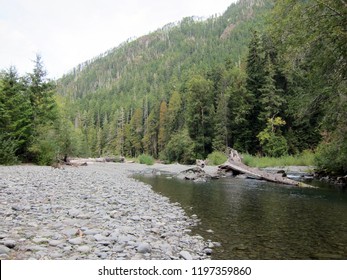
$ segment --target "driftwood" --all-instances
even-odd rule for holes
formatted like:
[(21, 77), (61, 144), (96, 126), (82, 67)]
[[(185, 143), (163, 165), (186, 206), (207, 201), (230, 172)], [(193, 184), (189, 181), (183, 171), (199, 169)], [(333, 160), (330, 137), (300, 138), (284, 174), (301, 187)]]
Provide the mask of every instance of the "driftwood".
[(274, 174), (261, 170), (257, 168), (252, 168), (244, 164), (241, 157), (236, 150), (231, 149), (231, 151), (227, 162), (219, 166), (220, 170), (232, 171), (234, 175), (245, 174), (252, 178), (283, 184), (296, 186), (301, 187), (305, 187), (314, 188), (316, 187), (298, 181), (292, 180), (283, 176), (283, 174)]

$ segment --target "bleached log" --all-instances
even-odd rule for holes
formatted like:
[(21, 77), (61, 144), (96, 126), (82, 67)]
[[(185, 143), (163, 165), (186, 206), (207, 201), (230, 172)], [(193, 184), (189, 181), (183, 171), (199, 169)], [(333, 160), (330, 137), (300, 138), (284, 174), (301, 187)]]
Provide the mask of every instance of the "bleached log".
[(240, 174), (245, 174), (253, 178), (257, 178), (258, 179), (281, 184), (297, 186), (300, 187), (315, 188), (315, 187), (302, 182), (296, 181), (282, 176), (282, 174), (274, 174), (261, 170), (257, 168), (253, 168), (246, 165), (242, 162), (242, 158), (236, 150), (231, 149), (231, 151), (228, 160), (223, 165), (219, 166), (220, 169), (225, 170), (231, 170), (235, 175)]

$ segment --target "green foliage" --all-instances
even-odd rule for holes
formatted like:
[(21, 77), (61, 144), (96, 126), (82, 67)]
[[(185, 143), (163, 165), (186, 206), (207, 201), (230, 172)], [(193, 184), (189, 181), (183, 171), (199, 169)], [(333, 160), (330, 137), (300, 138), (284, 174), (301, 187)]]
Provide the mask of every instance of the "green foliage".
[(58, 160), (60, 152), (60, 149), (58, 141), (58, 135), (56, 130), (51, 126), (42, 125), (36, 128), (36, 133), (33, 139), (31, 146), (29, 147), (29, 151), (33, 157), (34, 161), (40, 165), (50, 165)]
[(244, 163), (249, 166), (254, 167), (262, 168), (280, 166), (278, 167), (289, 166), (313, 166), (315, 163), (315, 154), (311, 151), (307, 150), (302, 153), (297, 155), (289, 155), (278, 157), (265, 157), (253, 156), (249, 154), (244, 154), (242, 155)]
[[(172, 135), (181, 131), (187, 124), (192, 115), (187, 113), (198, 100), (188, 98), (192, 77), (199, 76), (210, 83), (206, 89), (208, 101), (203, 103), (211, 106), (211, 111), (203, 114), (199, 121), (188, 126), (189, 128), (200, 127), (196, 135), (190, 134), (196, 145), (195, 154), (205, 156), (212, 151), (212, 141), (215, 135), (212, 125), (214, 121), (213, 112), (217, 107), (215, 97), (220, 92), (215, 88), (220, 87), (227, 96), (227, 86), (232, 84), (226, 74), (220, 84), (217, 80), (218, 72), (213, 70), (218, 65), (224, 65), (227, 60), (238, 61), (244, 57), (251, 34), (250, 26), (261, 21), (262, 15), (270, 8), (261, 0), (256, 0), (250, 5), (245, 0), (233, 5), (221, 16), (215, 16), (203, 21), (187, 17), (177, 24), (169, 24), (154, 32), (133, 41), (129, 41), (92, 60), (78, 66), (58, 81), (58, 93), (68, 100), (67, 108), (69, 121), (75, 123), (75, 129), (80, 129), (91, 156), (97, 155), (102, 151), (116, 151), (126, 156), (137, 156), (143, 152), (148, 153), (155, 157), (164, 150)], [(134, 134), (134, 123), (130, 123), (137, 109), (142, 109), (141, 122), (143, 126), (142, 133)], [(155, 119), (159, 119), (159, 127), (150, 131), (147, 120), (150, 115), (152, 124)], [(160, 102), (163, 106), (155, 116), (149, 114)]]
[(285, 121), (278, 117), (274, 118), (268, 119), (267, 126), (264, 130), (260, 132), (257, 136), (260, 142), (263, 151), (266, 156), (273, 157), (280, 157), (287, 154), (288, 150), (287, 139), (283, 136), (278, 128), (281, 126), (285, 125)]
[(190, 137), (186, 128), (183, 130), (178, 132), (172, 136), (166, 147), (161, 154), (161, 159), (168, 162), (178, 162), (184, 164), (190, 164), (195, 162), (194, 149), (194, 142)]
[(214, 126), (214, 131), (215, 135), (212, 144), (214, 150), (221, 151), (221, 152), (226, 150), (228, 143), (227, 144), (228, 136), (228, 99), (226, 95), (222, 94), (218, 96), (217, 107), (215, 115)]
[(347, 134), (338, 133), (337, 135), (330, 135), (331, 140), (328, 142), (323, 142), (318, 146), (316, 154), (315, 161), (319, 169), (323, 170), (329, 173), (332, 173), (336, 175), (345, 175), (347, 172)]
[(195, 152), (197, 158), (205, 158), (212, 149), (212, 145), (213, 123), (214, 113), (213, 100), (214, 98), (212, 90), (212, 82), (199, 75), (196, 75), (192, 77), (188, 83), (187, 110), (187, 119), (186, 121), (190, 137), (195, 143)]
[(58, 136), (58, 108), (55, 99), (55, 85), (50, 81), (46, 80), (41, 58), (37, 56), (33, 73), (29, 74), (25, 77), (19, 77), (14, 67), (12, 67), (7, 71), (2, 71), (0, 77), (0, 126), (2, 162), (7, 164), (14, 163), (19, 159), (27, 161), (33, 161), (40, 164), (49, 164), (54, 160), (56, 160), (59, 149)]
[(153, 165), (154, 163), (154, 158), (151, 156), (147, 154), (143, 154), (138, 156), (138, 160), (140, 164)]
[(209, 154), (207, 158), (208, 162), (208, 165), (220, 165), (226, 162), (227, 160), (227, 156), (223, 153), (219, 151), (215, 151), (210, 154)]
[(13, 139), (9, 138), (6, 138), (4, 134), (0, 134), (0, 165), (12, 165), (18, 163), (18, 159), (16, 155), (16, 151), (18, 150), (18, 142)]
[[(320, 167), (332, 172), (346, 172), (345, 158), (346, 150), (341, 143), (345, 143), (347, 111), (347, 71), (346, 27), (347, 9), (345, 1), (326, 0), (322, 1), (308, 0), (309, 1), (278, 0), (270, 17), (270, 31), (281, 54), (283, 67), (288, 73), (289, 80), (293, 88), (293, 99), (288, 108), (295, 117), (296, 127), (299, 132), (296, 142), (301, 146), (305, 145), (304, 141), (316, 145), (321, 139), (318, 128), (323, 132), (323, 141), (318, 150), (317, 157), (317, 162)], [(318, 141), (312, 141), (313, 135)]]

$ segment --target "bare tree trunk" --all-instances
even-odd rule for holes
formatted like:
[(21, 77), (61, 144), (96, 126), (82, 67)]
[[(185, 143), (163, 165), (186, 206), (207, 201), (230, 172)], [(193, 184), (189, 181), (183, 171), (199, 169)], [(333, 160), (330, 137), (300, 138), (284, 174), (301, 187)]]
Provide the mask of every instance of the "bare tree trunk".
[(296, 186), (300, 187), (315, 188), (315, 187), (302, 182), (296, 181), (282, 176), (282, 174), (274, 174), (263, 171), (256, 168), (252, 168), (242, 163), (242, 158), (236, 150), (231, 149), (229, 157), (226, 163), (219, 166), (219, 169), (224, 170), (232, 171), (237, 174), (245, 174), (257, 179), (283, 184)]

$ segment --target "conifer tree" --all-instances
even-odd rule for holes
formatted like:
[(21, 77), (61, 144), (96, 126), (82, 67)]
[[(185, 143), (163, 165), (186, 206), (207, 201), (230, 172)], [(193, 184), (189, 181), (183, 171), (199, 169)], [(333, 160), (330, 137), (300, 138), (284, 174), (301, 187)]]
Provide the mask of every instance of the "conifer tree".
[(165, 146), (167, 142), (168, 133), (167, 132), (167, 105), (166, 101), (162, 101), (160, 105), (159, 116), (159, 125), (158, 140), (158, 144), (159, 152), (164, 150)]
[(180, 93), (178, 91), (174, 91), (171, 96), (170, 98), (168, 107), (167, 112), (167, 133), (170, 135), (175, 132), (179, 130), (182, 126), (184, 122), (184, 121), (180, 116), (182, 113), (182, 101)]
[[(8, 71), (1, 72), (0, 77), (0, 133), (1, 135), (0, 144), (3, 154), (3, 163), (13, 160), (19, 156), (23, 156), (28, 146), (32, 127), (30, 117), (32, 112), (29, 100), (26, 91), (26, 86), (23, 80), (19, 78), (15, 68), (11, 67)], [(9, 151), (13, 155), (5, 154), (5, 150), (11, 147)]]
[(135, 157), (139, 156), (143, 151), (142, 143), (143, 133), (143, 111), (141, 108), (137, 108), (134, 113), (134, 114), (131, 119), (130, 124), (130, 140), (129, 138), (131, 145), (131, 155)]
[(194, 75), (188, 83), (187, 108), (187, 118), (186, 122), (188, 127), (189, 135), (195, 144), (195, 152), (197, 158), (205, 158), (212, 150), (213, 124), (214, 115), (213, 96), (212, 83), (210, 80), (206, 80), (202, 75)]
[(276, 88), (276, 82), (274, 78), (275, 76), (274, 66), (272, 64), (269, 56), (265, 59), (264, 68), (264, 79), (260, 89), (259, 90), (261, 94), (259, 98), (259, 102), (261, 105), (261, 107), (258, 118), (261, 124), (266, 124), (267, 120), (275, 117), (281, 112), (281, 108), (284, 102), (282, 95), (283, 94), (281, 89)]
[(221, 152), (225, 152), (228, 145), (228, 122), (229, 124), (228, 117), (228, 99), (226, 95), (222, 93), (218, 96), (217, 107), (215, 117), (214, 136), (215, 134), (213, 141), (213, 149)]

